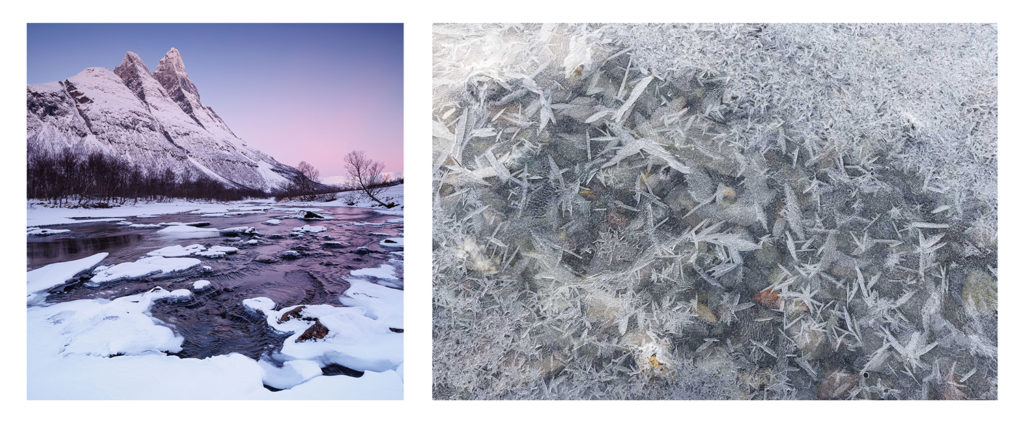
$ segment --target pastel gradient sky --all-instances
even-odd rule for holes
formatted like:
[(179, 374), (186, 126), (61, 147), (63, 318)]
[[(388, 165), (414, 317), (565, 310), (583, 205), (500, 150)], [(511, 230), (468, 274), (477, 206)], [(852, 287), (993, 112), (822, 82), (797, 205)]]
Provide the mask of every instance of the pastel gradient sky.
[(113, 68), (120, 64), (127, 50), (139, 54), (151, 71), (172, 45), (181, 52), (188, 74), (198, 88), (203, 103), (213, 108), (244, 141), (292, 167), (304, 160), (318, 168), (324, 177), (345, 174), (341, 158), (351, 150), (363, 150), (372, 158), (384, 163), (387, 172), (403, 172), (403, 25), (397, 24), (28, 24), (28, 84), (62, 80), (92, 66)]

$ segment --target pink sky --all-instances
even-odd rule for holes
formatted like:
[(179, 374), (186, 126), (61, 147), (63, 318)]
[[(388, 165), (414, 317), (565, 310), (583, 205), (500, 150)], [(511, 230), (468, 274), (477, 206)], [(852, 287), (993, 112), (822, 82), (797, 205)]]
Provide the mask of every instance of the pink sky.
[(384, 163), (386, 172), (402, 173), (403, 161), (403, 24), (30, 24), (28, 32), (28, 83), (38, 83), (61, 80), (92, 66), (116, 68), (128, 50), (137, 53), (151, 70), (172, 46), (179, 50), (190, 78), (197, 85), (203, 103), (213, 108), (236, 134), (253, 147), (267, 153), (282, 163), (294, 166), (304, 160), (314, 165), (323, 177), (345, 175), (342, 157), (352, 150), (364, 150), (370, 158)]

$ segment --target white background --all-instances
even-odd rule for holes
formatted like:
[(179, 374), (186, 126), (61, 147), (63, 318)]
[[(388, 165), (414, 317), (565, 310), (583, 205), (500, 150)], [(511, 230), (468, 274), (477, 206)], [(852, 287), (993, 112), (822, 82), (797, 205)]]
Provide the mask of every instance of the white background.
[[(3, 333), (0, 346), (1, 420), (11, 423), (28, 422), (286, 423), (320, 422), (586, 422), (663, 423), (781, 422), (790, 423), (873, 422), (1021, 422), (1021, 312), (1024, 303), (1021, 287), (1021, 182), (1021, 114), (1020, 12), (994, 1), (951, 2), (947, 1), (912, 2), (849, 0), (844, 2), (692, 1), (610, 1), (568, 2), (521, 0), (493, 1), (254, 1), (233, 3), (208, 1), (47, 1), (2, 5), (0, 85), (0, 166), (2, 263), (0, 285)], [(1000, 370), (999, 402), (875, 402), (573, 401), (463, 402), (431, 400), (431, 205), (430, 161), (431, 155), (431, 24), (435, 22), (995, 22), (999, 24), (1000, 116), (999, 154), (1000, 162)], [(231, 401), (53, 402), (25, 400), (25, 306), (23, 298), (25, 243), (25, 146), (26, 22), (401, 22), (405, 24), (405, 177), (406, 181), (405, 348), (405, 401), (277, 401), (273, 402)]]

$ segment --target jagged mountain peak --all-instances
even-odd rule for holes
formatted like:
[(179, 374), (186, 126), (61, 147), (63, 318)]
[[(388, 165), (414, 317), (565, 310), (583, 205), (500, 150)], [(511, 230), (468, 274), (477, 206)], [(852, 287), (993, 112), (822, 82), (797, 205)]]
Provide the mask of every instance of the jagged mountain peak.
[(205, 175), (228, 186), (268, 190), (285, 187), (299, 175), (298, 171), (257, 150), (248, 147), (214, 111), (200, 102), (198, 90), (186, 73), (180, 52), (172, 47), (151, 74), (139, 55), (127, 51), (120, 65), (112, 71), (105, 68), (88, 68), (74, 76), (56, 83), (28, 85), (28, 141), (33, 151), (54, 153), (66, 148), (84, 151), (98, 151), (123, 158), (152, 170), (169, 169), (182, 178), (192, 175)]
[(143, 80), (149, 77), (150, 72), (145, 64), (142, 60), (136, 53), (129, 51), (126, 54), (121, 64), (112, 71), (124, 82), (124, 84), (144, 102), (147, 100)]
[(124, 58), (119, 68), (124, 67), (130, 66), (141, 67), (148, 75), (149, 71), (148, 68), (143, 61), (139, 55), (132, 51), (127, 51)]
[(165, 55), (159, 62), (157, 67), (156, 72), (173, 72), (181, 75), (187, 78), (187, 74), (181, 54), (175, 47), (171, 47), (169, 51)]
[(182, 57), (180, 53), (176, 48), (172, 47), (159, 62), (153, 75), (170, 94), (181, 104), (181, 100), (174, 93), (180, 91), (187, 93), (195, 97), (195, 103), (199, 103), (199, 96), (198, 89), (188, 77)]

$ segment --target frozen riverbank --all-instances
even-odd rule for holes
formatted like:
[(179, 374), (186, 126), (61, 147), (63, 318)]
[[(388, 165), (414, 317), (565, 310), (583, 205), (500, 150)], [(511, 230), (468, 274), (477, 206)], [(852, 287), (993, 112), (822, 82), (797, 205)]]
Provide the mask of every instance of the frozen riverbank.
[[(382, 241), (403, 236), (402, 222), (393, 222), (397, 207), (382, 214), (375, 209), (336, 204), (279, 203), (258, 200), (218, 205), (186, 202), (159, 203), (101, 210), (28, 208), (30, 224), (64, 231), (28, 236), (30, 263), (28, 294), (29, 398), (36, 399), (264, 399), (401, 399), (403, 389), (402, 246), (381, 248)], [(373, 270), (384, 265), (395, 267), (396, 273), (355, 278), (360, 270)]]

